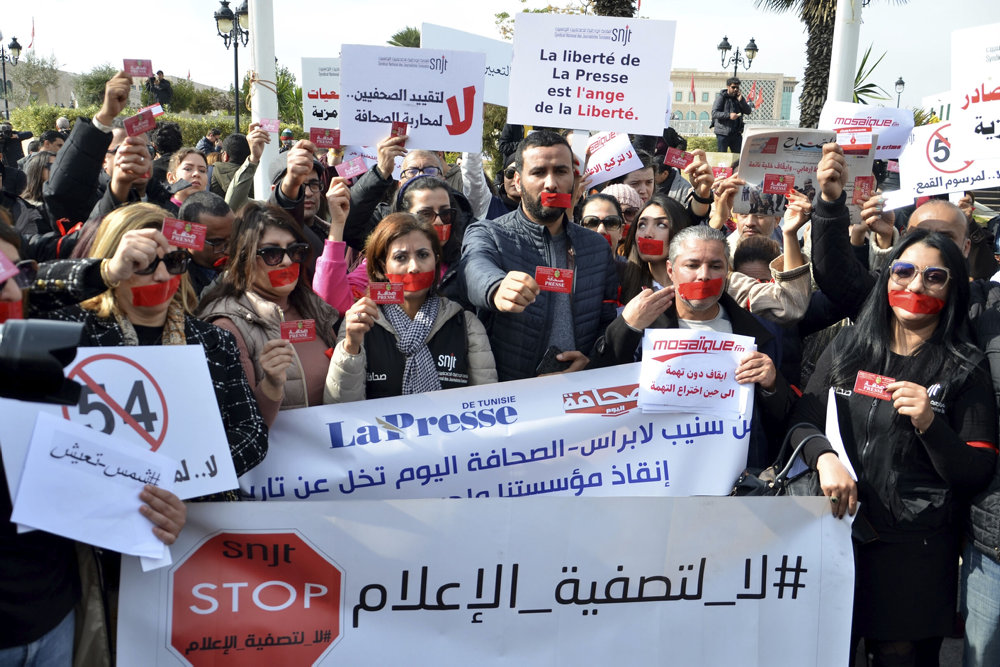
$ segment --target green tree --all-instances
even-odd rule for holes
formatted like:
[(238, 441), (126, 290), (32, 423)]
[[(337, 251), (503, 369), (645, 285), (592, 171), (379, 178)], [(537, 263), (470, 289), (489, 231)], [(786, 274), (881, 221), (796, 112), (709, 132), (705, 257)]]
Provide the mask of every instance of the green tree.
[(594, 13), (602, 16), (631, 18), (635, 16), (635, 4), (634, 0), (594, 0), (593, 5)]
[(59, 77), (58, 70), (58, 64), (53, 54), (48, 57), (39, 56), (31, 49), (25, 53), (16, 66), (7, 66), (7, 72), (13, 86), (10, 96), (10, 102), (12, 106), (20, 106), (40, 102), (49, 102), (47, 88), (57, 85)]
[(388, 45), (402, 47), (419, 48), (421, 36), (418, 28), (409, 26), (393, 34), (387, 42)]
[(215, 90), (208, 88), (195, 91), (188, 107), (188, 111), (193, 114), (204, 115), (215, 109), (214, 103), (215, 101)]
[[(794, 10), (806, 27), (807, 37), (806, 45), (807, 63), (804, 75), (803, 90), (799, 100), (800, 110), (800, 126), (813, 128), (817, 126), (820, 114), (827, 97), (837, 0), (755, 0), (755, 6), (779, 13)], [(894, 0), (899, 4), (905, 4), (906, 0)]]
[(189, 109), (195, 97), (195, 88), (193, 83), (188, 80), (182, 79), (172, 83), (173, 96), (169, 106), (171, 110), (176, 113), (185, 111)]
[(105, 86), (108, 81), (117, 74), (118, 69), (109, 64), (104, 64), (93, 68), (87, 73), (79, 75), (74, 85), (74, 89), (78, 102), (81, 106), (98, 105), (103, 104)]
[[(269, 88), (274, 87), (276, 92), (279, 118), (282, 123), (302, 125), (302, 91), (293, 72), (286, 67), (276, 63), (276, 85), (270, 83), (262, 82), (256, 85), (263, 85)], [(250, 77), (249, 73), (244, 76), (241, 88), (240, 102), (241, 118), (250, 118), (250, 111), (246, 105), (250, 90)], [(230, 98), (232, 95), (232, 87), (230, 87)]]
[(866, 51), (859, 66), (854, 83), (853, 103), (868, 104), (870, 100), (885, 100), (890, 99), (887, 92), (880, 86), (868, 81), (875, 68), (879, 65), (884, 58), (885, 52), (870, 66), (867, 65), (871, 52), (871, 44)]
[[(527, 13), (551, 13), (577, 15), (594, 14), (595, 0), (578, 0), (563, 7), (558, 7), (551, 4), (541, 8), (530, 9), (525, 6), (520, 12)], [(514, 27), (514, 18), (509, 12), (500, 12), (495, 15), (495, 24), (502, 38), (509, 41), (513, 39)], [(520, 0), (522, 5), (526, 5), (528, 0)]]

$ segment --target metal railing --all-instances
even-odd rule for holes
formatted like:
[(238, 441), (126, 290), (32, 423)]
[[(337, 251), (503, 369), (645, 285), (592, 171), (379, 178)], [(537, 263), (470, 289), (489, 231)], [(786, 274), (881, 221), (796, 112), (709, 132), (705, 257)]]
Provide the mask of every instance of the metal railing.
[[(711, 120), (672, 120), (669, 125), (683, 136), (710, 136), (714, 134), (713, 130), (709, 128)], [(746, 122), (746, 127), (799, 127), (798, 121), (782, 120), (752, 120), (748, 119)]]

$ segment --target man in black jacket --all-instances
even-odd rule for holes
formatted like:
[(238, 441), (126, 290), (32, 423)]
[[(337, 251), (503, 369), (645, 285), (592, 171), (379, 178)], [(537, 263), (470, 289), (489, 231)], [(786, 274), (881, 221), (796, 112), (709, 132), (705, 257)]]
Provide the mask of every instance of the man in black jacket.
[(743, 116), (752, 112), (752, 108), (740, 92), (740, 80), (733, 76), (726, 81), (727, 88), (720, 91), (713, 105), (712, 114), (713, 127), (717, 138), (717, 151), (722, 152), (730, 151), (737, 154), (741, 153), (742, 137), (744, 126)]

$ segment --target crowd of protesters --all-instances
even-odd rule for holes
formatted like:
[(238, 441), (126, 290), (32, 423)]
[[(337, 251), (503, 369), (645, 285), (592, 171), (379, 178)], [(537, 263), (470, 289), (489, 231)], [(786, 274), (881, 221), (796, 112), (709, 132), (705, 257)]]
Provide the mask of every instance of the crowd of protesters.
[[(78, 118), (65, 136), (54, 131), (20, 169), (3, 153), (0, 251), (20, 269), (0, 290), (0, 321), (21, 316), (83, 322), (83, 345), (202, 345), (238, 475), (265, 459), (269, 427), (279, 411), (564, 373), (639, 361), (646, 328), (680, 328), (753, 336), (757, 350), (741, 359), (735, 378), (755, 390), (747, 467), (772, 465), (786, 436), (803, 447), (835, 516), (854, 515), (856, 586), (853, 632), (876, 665), (932, 665), (961, 608), (968, 665), (1000, 665), (1000, 481), (997, 404), (1000, 393), (1000, 283), (990, 282), (998, 263), (989, 251), (969, 261), (973, 246), (992, 245), (992, 232), (974, 219), (971, 193), (958, 206), (937, 198), (888, 212), (877, 190), (853, 223), (846, 202), (847, 164), (840, 146), (825, 145), (812, 192), (792, 192), (783, 215), (733, 214), (740, 173), (717, 179), (701, 149), (685, 170), (663, 166), (666, 150), (687, 147), (676, 133), (634, 138), (643, 167), (592, 189), (563, 131), (508, 125), (501, 138), (502, 159), (487, 174), (480, 154), (464, 153), (457, 168), (435, 151), (406, 149), (407, 136), (388, 137), (377, 145), (377, 162), (353, 184), (333, 174), (340, 156), (285, 137), (270, 192), (253, 192), (253, 179), (271, 135), (253, 123), (247, 135), (213, 132), (187, 148), (176, 125), (162, 123), (148, 136), (127, 136), (121, 119), (132, 80), (121, 72), (107, 82), (103, 105), (93, 119)], [(29, 648), (47, 651), (48, 664), (70, 664), (82, 553), (72, 541), (40, 532), (16, 533), (5, 475), (0, 474), (0, 503), (5, 520), (0, 548), (0, 665), (16, 664)], [(141, 496), (157, 537), (170, 545), (185, 525), (185, 505), (171, 493), (149, 486)], [(161, 230), (165, 216), (206, 225), (205, 249), (190, 252), (170, 245)], [(724, 109), (717, 119), (720, 148), (734, 148), (744, 108)], [(848, 461), (842, 460), (823, 434), (828, 401), (834, 401)], [(282, 322), (315, 321), (315, 340), (294, 346), (280, 336)], [(860, 371), (889, 377), (883, 400), (854, 391)], [(542, 289), (536, 280), (538, 266), (572, 275), (567, 290)], [(373, 291), (400, 287), (402, 302), (378, 302)], [(150, 79), (161, 103), (169, 103), (169, 87)], [(398, 181), (393, 176), (395, 158), (403, 158)], [(239, 500), (234, 492), (206, 500)]]

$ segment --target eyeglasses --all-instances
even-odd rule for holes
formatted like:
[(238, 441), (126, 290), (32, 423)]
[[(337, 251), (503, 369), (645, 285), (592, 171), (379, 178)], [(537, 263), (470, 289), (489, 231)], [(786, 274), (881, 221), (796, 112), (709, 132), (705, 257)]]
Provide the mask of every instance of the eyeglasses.
[(229, 240), (227, 239), (209, 239), (205, 238), (205, 244), (211, 247), (212, 251), (216, 254), (223, 254), (226, 250)]
[(311, 180), (304, 185), (310, 192), (315, 193), (322, 191), (322, 183), (318, 180)]
[(257, 253), (262, 259), (267, 266), (277, 266), (283, 261), (283, 257), (287, 254), (292, 263), (299, 263), (305, 260), (309, 247), (308, 243), (294, 243), (285, 248), (278, 246), (269, 246), (261, 247)]
[(944, 287), (950, 279), (950, 270), (946, 268), (935, 267), (931, 266), (925, 267), (919, 267), (909, 262), (897, 261), (892, 264), (890, 272), (892, 279), (896, 284), (905, 287), (910, 284), (917, 273), (921, 272), (923, 285), (931, 289)]
[(451, 208), (444, 208), (438, 211), (428, 208), (422, 208), (413, 213), (421, 222), (434, 224), (435, 218), (440, 218), (441, 224), (451, 224), (452, 218), (458, 214), (457, 209)]
[(421, 169), (413, 167), (402, 170), (401, 175), (407, 179), (415, 177), (419, 175), (439, 176), (443, 173), (439, 167), (432, 166), (428, 166)]
[(192, 258), (189, 252), (185, 250), (178, 250), (167, 253), (162, 257), (156, 257), (146, 268), (133, 272), (138, 275), (149, 275), (154, 273), (161, 262), (163, 263), (169, 274), (176, 275), (185, 273), (188, 269), (189, 264)]
[(20, 290), (29, 288), (37, 276), (38, 265), (35, 260), (22, 260), (15, 265), (19, 274), (0, 282), (0, 292), (4, 289), (8, 280), (13, 280)]
[(639, 208), (635, 207), (630, 208), (626, 208), (624, 211), (624, 216), (626, 221), (630, 222), (634, 221), (639, 212)]
[(606, 230), (616, 230), (621, 228), (623, 221), (621, 217), (614, 215), (608, 216), (601, 218), (592, 215), (583, 217), (581, 221), (582, 226), (591, 229), (597, 229), (603, 224)]
[(513, 179), (516, 173), (516, 169), (514, 167), (510, 167), (505, 170), (503, 174), (505, 178), (509, 180)]

